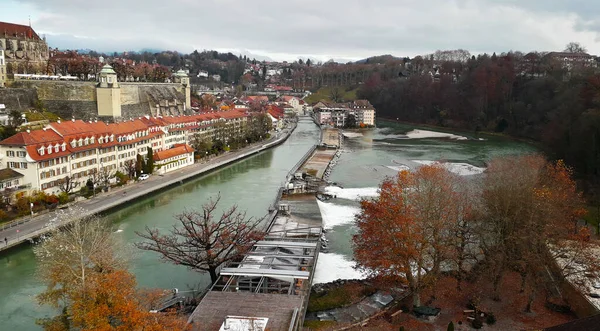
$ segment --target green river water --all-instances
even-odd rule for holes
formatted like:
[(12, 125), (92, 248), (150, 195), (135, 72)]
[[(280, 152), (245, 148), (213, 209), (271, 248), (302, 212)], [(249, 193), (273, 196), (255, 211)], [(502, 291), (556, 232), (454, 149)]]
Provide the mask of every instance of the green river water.
[[(329, 179), (344, 186), (338, 199), (320, 204), (329, 241), (329, 252), (320, 257), (316, 278), (325, 281), (339, 277), (352, 278), (350, 238), (353, 232), (351, 216), (357, 209), (357, 202), (347, 195), (365, 196), (372, 193), (381, 179), (394, 174), (398, 168), (404, 165), (412, 168), (420, 165), (413, 160), (443, 160), (456, 163), (467, 163), (482, 168), (490, 157), (501, 154), (517, 154), (534, 151), (529, 145), (499, 138), (487, 138), (483, 140), (421, 139), (407, 139), (401, 135), (413, 128), (403, 126), (384, 126), (370, 131), (365, 131), (364, 135), (345, 139), (343, 152)], [(302, 119), (291, 137), (282, 145), (164, 192), (150, 196), (106, 216), (115, 223), (116, 235), (129, 242), (137, 241), (135, 231), (143, 230), (145, 226), (167, 229), (174, 223), (173, 215), (184, 209), (197, 207), (220, 192), (222, 208), (235, 204), (252, 216), (258, 217), (263, 216), (272, 202), (287, 173), (302, 156), (318, 139), (318, 129), (310, 120)], [(37, 305), (33, 297), (42, 290), (41, 282), (36, 278), (36, 262), (31, 247), (23, 246), (0, 255), (0, 319), (3, 330), (41, 330), (35, 324), (35, 319), (54, 313), (50, 309)], [(177, 288), (181, 291), (206, 286), (209, 282), (209, 277), (171, 264), (162, 262), (156, 253), (134, 251), (131, 267), (141, 287)]]

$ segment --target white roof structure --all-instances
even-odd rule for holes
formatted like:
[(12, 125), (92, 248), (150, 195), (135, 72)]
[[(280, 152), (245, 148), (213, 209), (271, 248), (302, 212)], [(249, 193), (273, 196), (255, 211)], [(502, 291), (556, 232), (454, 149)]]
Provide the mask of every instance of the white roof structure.
[(254, 317), (232, 316), (227, 316), (221, 327), (218, 331), (265, 331), (268, 322), (268, 318)]

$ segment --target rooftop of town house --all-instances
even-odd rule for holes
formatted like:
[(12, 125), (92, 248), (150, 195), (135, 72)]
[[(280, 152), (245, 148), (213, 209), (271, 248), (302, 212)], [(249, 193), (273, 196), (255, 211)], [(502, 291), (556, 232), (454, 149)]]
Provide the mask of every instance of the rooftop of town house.
[(363, 99), (359, 99), (361, 100), (355, 100), (353, 103), (353, 104), (355, 107), (366, 108), (373, 108), (372, 104), (367, 100)]
[(283, 96), (282, 95), (281, 100), (285, 102), (289, 102), (293, 99), (300, 99), (294, 96)]
[(93, 135), (98, 133), (95, 126), (90, 125), (91, 123), (80, 120), (73, 120), (69, 121), (63, 121), (50, 123), (49, 126), (60, 135), (64, 137), (68, 136), (77, 135)]
[(175, 144), (174, 147), (166, 150), (154, 152), (154, 160), (159, 161), (169, 159), (169, 158), (194, 152), (194, 149), (190, 146), (186, 144)]
[(51, 143), (60, 142), (62, 143), (63, 139), (60, 135), (52, 130), (32, 130), (34, 131), (22, 132), (16, 133), (16, 134), (1, 141), (0, 140), (0, 145), (24, 146), (47, 143)]

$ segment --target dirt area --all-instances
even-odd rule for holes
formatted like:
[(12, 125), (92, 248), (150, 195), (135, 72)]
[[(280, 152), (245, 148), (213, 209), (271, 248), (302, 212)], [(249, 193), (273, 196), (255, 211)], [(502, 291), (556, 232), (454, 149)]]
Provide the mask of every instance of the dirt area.
[[(437, 285), (422, 296), (422, 300), (430, 306), (441, 308), (441, 314), (435, 321), (429, 322), (418, 319), (411, 314), (402, 313), (392, 324), (390, 317), (383, 317), (373, 321), (360, 330), (398, 330), (400, 326), (404, 326), (405, 330), (447, 330), (448, 325), (452, 320), (456, 330), (474, 330), (468, 322), (463, 311), (467, 309), (467, 305), (471, 299), (476, 298), (480, 301), (479, 308), (483, 311), (493, 313), (497, 320), (496, 324), (490, 325), (484, 323), (483, 330), (534, 330), (564, 323), (576, 319), (574, 315), (555, 312), (545, 307), (545, 295), (542, 291), (537, 295), (533, 305), (533, 313), (524, 313), (527, 301), (527, 295), (520, 292), (520, 276), (515, 273), (510, 273), (505, 276), (501, 285), (501, 301), (495, 301), (491, 299), (492, 287), (490, 282), (482, 280), (477, 283), (464, 283), (460, 292), (456, 288), (456, 280), (450, 277), (446, 277), (440, 280)], [(432, 297), (432, 302), (426, 302)]]
[[(455, 279), (451, 277), (445, 277), (439, 280), (435, 288), (431, 288), (422, 295), (422, 301), (429, 306), (441, 308), (441, 314), (433, 321), (427, 321), (420, 319), (409, 313), (401, 313), (393, 319), (389, 315), (399, 310), (401, 306), (410, 304), (410, 300), (408, 299), (378, 318), (371, 321), (366, 325), (352, 330), (392, 330), (396, 331), (401, 327), (408, 331), (416, 330), (437, 331), (445, 331), (452, 320), (456, 330), (475, 330), (471, 326), (464, 311), (471, 300), (475, 299), (479, 301), (478, 307), (482, 311), (493, 313), (497, 321), (493, 325), (489, 325), (484, 322), (483, 330), (538, 330), (543, 328), (560, 324), (576, 319), (575, 315), (556, 312), (546, 308), (546, 294), (540, 290), (533, 304), (533, 313), (524, 313), (527, 301), (527, 294), (520, 292), (520, 276), (516, 273), (509, 273), (504, 277), (501, 287), (501, 301), (495, 301), (491, 298), (492, 284), (486, 280), (481, 280), (476, 283), (463, 282), (462, 290), (457, 292)], [(324, 323), (313, 329), (324, 330), (334, 330), (342, 326), (341, 324)]]
[(308, 173), (314, 172), (315, 177), (322, 178), (325, 171), (328, 165), (335, 155), (336, 151), (335, 149), (329, 149), (323, 150), (317, 149), (313, 154), (307, 161), (303, 166), (301, 171)]
[(339, 146), (339, 130), (337, 129), (323, 129), (322, 143), (324, 143), (330, 146)]

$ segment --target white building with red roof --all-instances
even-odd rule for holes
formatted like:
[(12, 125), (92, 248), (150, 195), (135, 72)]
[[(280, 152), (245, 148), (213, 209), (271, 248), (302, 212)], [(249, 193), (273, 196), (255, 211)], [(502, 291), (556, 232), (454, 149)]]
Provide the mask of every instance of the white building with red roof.
[[(187, 146), (185, 160), (190, 156), (193, 164), (193, 152), (189, 155), (189, 144), (196, 134), (215, 140), (217, 134), (226, 139), (243, 134), (248, 116), (244, 111), (232, 110), (223, 112), (212, 112), (187, 116), (145, 117), (117, 123), (91, 122), (76, 120), (51, 123), (43, 129), (18, 133), (0, 142), (0, 161), (5, 166), (23, 175), (23, 184), (30, 184), (32, 190), (42, 190), (48, 193), (60, 193), (60, 185), (68, 176), (81, 187), (91, 176), (102, 168), (110, 172), (119, 171), (126, 172), (127, 163), (135, 162), (138, 155), (147, 156), (149, 147), (161, 158), (162, 163), (174, 161), (160, 152)], [(182, 158), (176, 166), (171, 166), (165, 170), (179, 169), (190, 164)], [(227, 130), (216, 130), (217, 126)]]
[(175, 144), (174, 147), (166, 150), (154, 152), (154, 160), (157, 170), (160, 174), (164, 174), (173, 171), (181, 169), (194, 163), (194, 149), (187, 144)]

